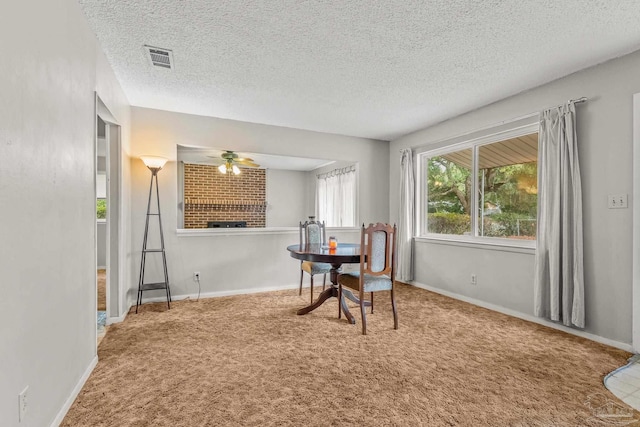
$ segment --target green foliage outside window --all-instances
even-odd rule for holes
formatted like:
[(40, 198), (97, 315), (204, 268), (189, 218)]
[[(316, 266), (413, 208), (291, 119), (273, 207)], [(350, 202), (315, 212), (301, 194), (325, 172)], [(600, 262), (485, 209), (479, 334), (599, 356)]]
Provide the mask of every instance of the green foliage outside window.
[[(482, 169), (478, 171), (478, 235), (490, 237), (502, 237), (526, 239), (535, 239), (536, 234), (537, 188), (537, 163), (533, 162)], [(436, 156), (429, 159), (427, 164), (428, 180), (427, 229), (429, 233), (450, 234), (456, 235), (471, 234), (471, 196), (472, 192), (471, 169), (459, 160), (455, 162), (443, 156)], [(458, 152), (462, 157), (471, 154), (463, 151)]]
[(107, 207), (106, 203), (106, 199), (97, 199), (96, 206), (97, 218), (100, 219), (106, 219)]

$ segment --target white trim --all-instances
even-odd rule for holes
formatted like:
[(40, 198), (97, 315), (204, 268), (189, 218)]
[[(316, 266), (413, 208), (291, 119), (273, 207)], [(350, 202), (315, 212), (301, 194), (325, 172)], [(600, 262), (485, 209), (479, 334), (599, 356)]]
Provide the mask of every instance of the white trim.
[(87, 380), (96, 366), (98, 362), (98, 357), (96, 354), (74, 388), (56, 416), (53, 421), (50, 425), (52, 427), (58, 427), (62, 422), (68, 411), (72, 405), (85, 384)]
[[(433, 155), (437, 155), (452, 151), (456, 151), (477, 145), (483, 145), (520, 136), (526, 135), (533, 132), (537, 132), (539, 125), (538, 112), (521, 123), (516, 123), (519, 121), (509, 122), (476, 130), (463, 134), (451, 137), (447, 137), (427, 144), (413, 147), (414, 154), (419, 155), (426, 153)], [(514, 127), (503, 128), (506, 126), (516, 126)], [(486, 131), (494, 131), (490, 133), (486, 133)]]
[[(538, 132), (539, 128), (537, 113), (522, 120), (512, 122), (493, 128), (488, 128), (468, 133), (458, 137), (448, 138), (426, 145), (414, 148), (417, 180), (416, 190), (416, 229), (419, 237), (428, 238), (439, 236), (427, 232), (428, 195), (425, 190), (427, 164), (428, 158), (467, 149), (472, 150), (471, 185), (472, 191), (470, 200), (471, 210), (474, 214), (470, 216), (471, 228), (470, 232), (475, 235), (463, 238), (467, 241), (471, 239), (475, 240), (496, 239), (485, 236), (476, 236), (478, 225), (477, 213), (479, 204), (476, 193), (478, 188), (477, 176), (479, 171), (478, 158), (478, 147)], [(442, 235), (441, 239), (459, 240), (458, 236)], [(521, 243), (512, 244), (518, 247), (527, 247), (531, 245)]]
[[(298, 289), (300, 285), (298, 284), (254, 288), (249, 288), (234, 290), (220, 291), (203, 293), (199, 294), (201, 299), (210, 298), (229, 296), (251, 294), (287, 290)], [(172, 302), (189, 299), (193, 300), (197, 299), (198, 295), (196, 292), (191, 294), (185, 294), (176, 296), (172, 294)], [(143, 298), (142, 303), (166, 302), (166, 296), (157, 297)], [(308, 284), (303, 286), (303, 288), (309, 288)]]
[(461, 301), (465, 302), (497, 312), (545, 326), (600, 343), (630, 352), (634, 352), (630, 344), (613, 340), (572, 328), (524, 313), (502, 307), (473, 298), (444, 290), (417, 282), (409, 282), (410, 285), (452, 298)]
[(414, 238), (416, 242), (437, 244), (466, 247), (487, 250), (492, 250), (510, 252), (522, 253), (534, 255), (536, 250), (535, 241), (523, 241), (515, 239), (500, 239), (487, 237), (481, 238), (472, 238), (465, 236), (439, 235), (429, 235), (427, 236), (419, 236)]
[(300, 231), (298, 227), (271, 227), (269, 228), (228, 228), (184, 229), (177, 229), (175, 234), (179, 237), (204, 237), (208, 236), (249, 235), (278, 234), (296, 234)]
[(640, 352), (640, 249), (640, 93), (633, 94), (633, 153), (632, 160), (633, 164), (632, 223), (632, 344), (634, 351)]
[(105, 266), (97, 266), (97, 269), (105, 269), (105, 271), (107, 267)]
[(112, 325), (110, 324), (120, 323), (124, 321), (128, 313), (131, 306), (132, 305), (129, 305), (129, 309), (119, 316), (117, 317), (107, 317), (106, 321), (106, 325)]
[[(278, 234), (286, 235), (299, 233), (299, 227), (280, 227), (258, 228), (214, 228), (198, 229), (177, 229), (175, 234), (179, 237), (197, 237), (239, 235), (255, 235)], [(343, 232), (359, 232), (361, 228), (355, 227), (327, 227), (326, 231)]]

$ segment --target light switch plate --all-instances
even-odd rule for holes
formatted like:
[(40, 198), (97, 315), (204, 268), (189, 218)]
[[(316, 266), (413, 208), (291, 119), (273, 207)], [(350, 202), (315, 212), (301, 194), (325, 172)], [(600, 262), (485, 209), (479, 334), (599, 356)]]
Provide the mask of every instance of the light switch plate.
[(617, 195), (608, 195), (608, 208), (611, 209), (617, 209), (628, 208), (628, 195), (626, 194), (621, 194)]

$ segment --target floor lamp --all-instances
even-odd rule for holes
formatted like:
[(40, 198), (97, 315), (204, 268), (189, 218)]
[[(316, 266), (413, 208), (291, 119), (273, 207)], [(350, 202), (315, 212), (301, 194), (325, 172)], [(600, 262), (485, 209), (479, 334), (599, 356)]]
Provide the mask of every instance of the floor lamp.
[[(167, 298), (167, 305), (170, 310), (171, 295), (170, 291), (165, 250), (162, 224), (160, 212), (160, 208), (158, 182), (157, 174), (167, 162), (166, 158), (154, 156), (141, 156), (141, 159), (151, 172), (151, 179), (148, 200), (145, 226), (141, 258), (138, 292), (136, 307), (136, 314), (138, 311), (138, 307), (142, 302), (142, 294), (144, 291), (165, 289)], [(160, 253), (162, 257), (164, 280), (163, 282), (147, 283), (144, 281), (147, 253)], [(156, 216), (158, 220), (160, 240), (160, 248), (147, 249), (149, 229), (149, 222), (151, 216)], [(157, 208), (155, 213), (151, 211), (151, 202), (153, 191), (155, 181)]]

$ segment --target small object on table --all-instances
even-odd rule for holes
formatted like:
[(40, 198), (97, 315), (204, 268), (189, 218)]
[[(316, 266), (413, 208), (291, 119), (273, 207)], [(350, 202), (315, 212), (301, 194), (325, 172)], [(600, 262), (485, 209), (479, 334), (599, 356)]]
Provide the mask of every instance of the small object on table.
[(330, 236), (329, 241), (329, 248), (332, 249), (336, 249), (338, 245), (337, 239), (333, 236)]

